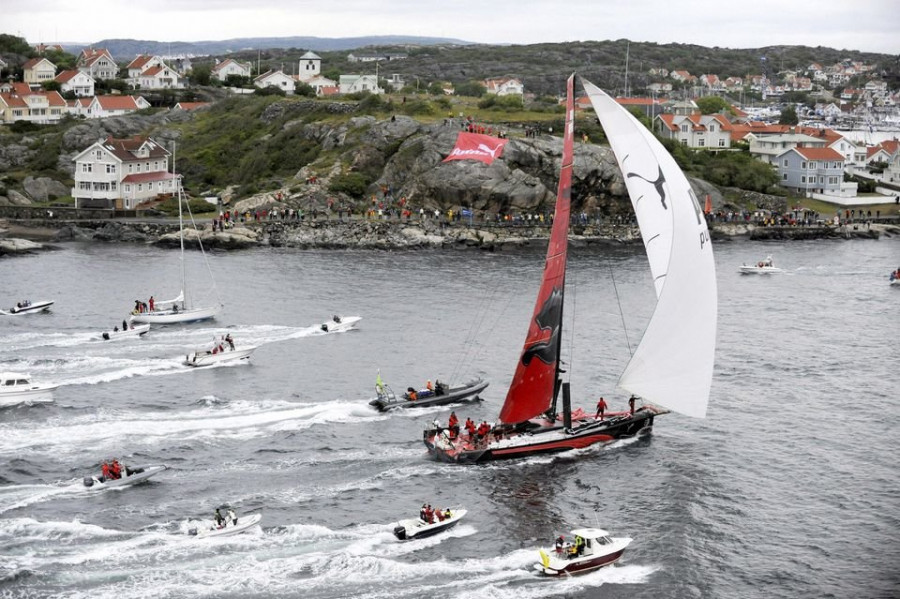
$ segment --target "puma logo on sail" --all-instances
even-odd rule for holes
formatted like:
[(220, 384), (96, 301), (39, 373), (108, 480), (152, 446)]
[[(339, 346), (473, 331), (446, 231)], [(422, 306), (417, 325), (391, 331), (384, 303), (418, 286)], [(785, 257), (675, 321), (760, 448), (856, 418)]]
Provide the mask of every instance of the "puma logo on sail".
[(664, 188), (665, 181), (665, 177), (660, 166), (659, 168), (657, 180), (650, 180), (636, 173), (628, 173), (627, 178), (635, 177), (654, 185), (660, 198), (663, 209), (668, 209), (666, 203), (666, 196)]
[(535, 356), (546, 364), (556, 364), (558, 357), (558, 340), (562, 308), (562, 291), (558, 288), (554, 288), (550, 295), (543, 304), (540, 311), (535, 317), (535, 321), (542, 332), (549, 331), (549, 336), (542, 340), (537, 341), (523, 351), (521, 358), (522, 363), (527, 367)]

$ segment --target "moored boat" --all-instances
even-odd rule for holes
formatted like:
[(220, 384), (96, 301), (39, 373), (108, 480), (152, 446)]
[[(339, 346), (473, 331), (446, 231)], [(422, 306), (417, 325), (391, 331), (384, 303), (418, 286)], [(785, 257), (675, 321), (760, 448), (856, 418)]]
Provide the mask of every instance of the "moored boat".
[(22, 373), (8, 372), (1, 372), (0, 377), (0, 406), (9, 406), (24, 403), (44, 403), (53, 401), (52, 392), (59, 386), (50, 384), (40, 384), (32, 382), (30, 375)]
[(189, 535), (201, 538), (224, 537), (236, 535), (244, 532), (261, 522), (262, 514), (254, 513), (232, 519), (227, 517), (223, 519), (222, 524), (217, 524), (215, 521), (198, 528), (193, 528), (188, 531)]
[(31, 314), (49, 310), (50, 306), (54, 305), (54, 301), (44, 300), (32, 302), (27, 300), (21, 302), (17, 302), (16, 306), (12, 307), (7, 311), (0, 310), (0, 313), (7, 315), (16, 315)]
[(330, 320), (326, 321), (319, 325), (319, 329), (327, 333), (348, 331), (355, 328), (356, 326), (361, 320), (361, 316), (346, 316), (334, 315)]
[(490, 383), (478, 377), (458, 386), (448, 386), (438, 380), (432, 391), (427, 389), (416, 391), (414, 397), (410, 391), (398, 396), (386, 385), (376, 385), (377, 396), (368, 403), (380, 411), (386, 411), (397, 408), (417, 408), (469, 402), (480, 401), (480, 394)]
[(553, 549), (539, 550), (540, 563), (534, 565), (534, 569), (547, 576), (555, 576), (585, 573), (606, 566), (612, 565), (620, 559), (628, 545), (632, 542), (631, 538), (610, 537), (607, 531), (596, 528), (584, 528), (570, 531), (575, 539), (574, 543), (565, 544), (561, 536)]
[(100, 490), (134, 484), (144, 481), (169, 468), (164, 464), (123, 467), (123, 475), (119, 478), (114, 478), (102, 475), (94, 475), (86, 477), (82, 480), (85, 486), (94, 490)]
[[(400, 520), (395, 527), (393, 533), (400, 540), (409, 540), (425, 538), (445, 531), (459, 523), (463, 517), (467, 514), (467, 510), (460, 508), (447, 508), (440, 511), (443, 516), (443, 520), (435, 516), (432, 522), (427, 522), (421, 517), (417, 518)], [(445, 515), (449, 512), (449, 518)]]

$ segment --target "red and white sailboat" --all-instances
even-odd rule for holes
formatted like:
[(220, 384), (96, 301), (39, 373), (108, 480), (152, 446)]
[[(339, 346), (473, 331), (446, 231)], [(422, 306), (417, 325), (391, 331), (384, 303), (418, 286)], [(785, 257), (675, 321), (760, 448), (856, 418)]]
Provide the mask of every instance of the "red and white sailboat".
[[(640, 343), (620, 378), (618, 386), (648, 402), (636, 410), (598, 420), (570, 407), (569, 383), (561, 379), (560, 361), (574, 143), (574, 74), (567, 82), (567, 99), (562, 161), (556, 206), (541, 286), (521, 356), (496, 425), (483, 439), (465, 434), (453, 436), (436, 426), (425, 430), (423, 439), (430, 454), (441, 461), (468, 463), (523, 457), (587, 447), (650, 432), (655, 417), (671, 410), (695, 417), (705, 417), (714, 360), (717, 303), (714, 260), (709, 235), (699, 202), (678, 165), (653, 135), (618, 103), (588, 81), (582, 81), (621, 168), (641, 230), (655, 286), (657, 306)], [(557, 397), (562, 390), (562, 414), (557, 414)]]

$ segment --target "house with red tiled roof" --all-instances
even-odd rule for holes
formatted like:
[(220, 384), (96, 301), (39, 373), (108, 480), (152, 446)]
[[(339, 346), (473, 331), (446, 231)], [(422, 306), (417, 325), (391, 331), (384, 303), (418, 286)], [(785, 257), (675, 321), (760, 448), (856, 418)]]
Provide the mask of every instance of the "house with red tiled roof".
[(52, 81), (56, 75), (56, 66), (46, 58), (38, 57), (28, 60), (23, 66), (24, 75), (23, 79), (25, 83), (37, 85), (45, 82)]
[(65, 52), (64, 48), (58, 44), (47, 44), (39, 43), (34, 46), (35, 51), (39, 54), (43, 55), (47, 51), (61, 52)]
[(856, 196), (856, 184), (843, 184), (844, 158), (835, 149), (823, 147), (794, 147), (777, 155), (774, 160), (779, 176), (779, 185), (810, 197), (814, 194), (834, 196)]
[(184, 87), (176, 70), (167, 65), (159, 56), (139, 55), (128, 64), (126, 68), (128, 73), (127, 83), (134, 89), (179, 89)]
[(618, 97), (614, 100), (627, 109), (632, 108), (636, 108), (642, 111), (647, 118), (652, 118), (657, 114), (661, 113), (663, 101), (661, 99), (645, 97)]
[(127, 95), (103, 95), (94, 97), (90, 105), (88, 112), (88, 118), (103, 118), (113, 116), (119, 116), (135, 112), (150, 107), (150, 103), (141, 96)]
[(216, 79), (223, 82), (230, 76), (244, 77), (249, 78), (252, 73), (252, 63), (242, 63), (229, 58), (217, 63), (211, 68), (211, 76)]
[(323, 97), (340, 95), (340, 90), (339, 86), (324, 86), (318, 91), (318, 95)]
[(705, 115), (698, 113), (688, 115), (666, 114), (658, 115), (653, 123), (653, 127), (663, 138), (676, 140), (689, 147), (697, 149), (719, 150), (731, 148), (731, 135), (732, 125), (726, 116), (719, 114)]
[(179, 102), (175, 104), (174, 108), (180, 110), (191, 111), (210, 106), (212, 102)]
[(137, 135), (131, 138), (119, 139), (108, 137), (91, 145), (73, 158), (75, 165), (75, 185), (71, 191), (77, 207), (132, 209), (142, 202), (160, 195), (171, 194), (176, 191), (176, 176), (168, 171), (168, 159), (170, 154), (162, 145), (150, 138)]
[(62, 93), (73, 92), (76, 96), (85, 97), (89, 97), (94, 95), (94, 89), (95, 81), (91, 76), (78, 70), (66, 70), (58, 74), (54, 80), (60, 83)]
[(67, 103), (57, 91), (32, 91), (27, 84), (20, 82), (12, 85), (12, 91), (0, 93), (0, 123), (9, 123), (19, 121), (25, 121), (40, 124), (52, 124), (58, 122), (67, 112)]
[(724, 88), (724, 84), (717, 75), (713, 74), (705, 74), (701, 75), (699, 79), (701, 84), (710, 89), (717, 90)]
[(93, 96), (88, 98), (75, 98), (77, 99), (67, 101), (68, 108), (68, 112), (70, 115), (79, 116), (87, 118), (90, 118), (90, 111), (94, 100)]
[(91, 76), (95, 81), (99, 79), (113, 79), (118, 77), (118, 67), (110, 52), (106, 49), (100, 49), (88, 48), (82, 50), (77, 59), (76, 64), (78, 70)]
[(485, 79), (483, 83), (488, 94), (494, 94), (499, 96), (512, 95), (524, 96), (524, 86), (520, 80), (512, 77), (495, 78)]
[(317, 75), (306, 79), (300, 79), (298, 75), (298, 81), (299, 81), (314, 88), (319, 96), (323, 95), (321, 91), (324, 88), (329, 87), (339, 87), (338, 82), (335, 81), (321, 75)]

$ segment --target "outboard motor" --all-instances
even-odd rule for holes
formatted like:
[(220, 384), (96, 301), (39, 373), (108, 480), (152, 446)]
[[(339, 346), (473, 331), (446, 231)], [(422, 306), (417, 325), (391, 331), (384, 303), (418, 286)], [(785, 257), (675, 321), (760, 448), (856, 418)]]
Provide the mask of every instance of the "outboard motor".
[(399, 525), (394, 528), (394, 536), (400, 540), (406, 540), (407, 536), (407, 532), (404, 526)]
[(192, 528), (188, 530), (188, 534), (192, 536), (196, 536), (198, 532), (197, 528)]
[(93, 477), (87, 476), (88, 477), (84, 477), (83, 482), (84, 486), (89, 488), (93, 486), (94, 482), (94, 481)]
[(105, 340), (109, 340), (110, 338), (110, 337), (108, 332), (104, 332), (103, 334), (102, 332), (102, 338)]

